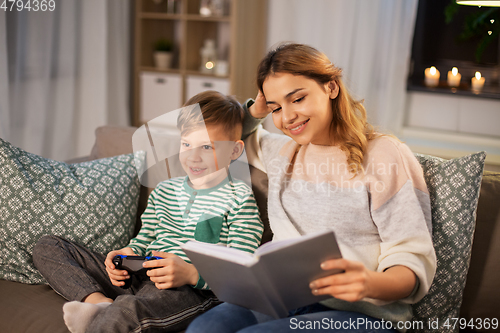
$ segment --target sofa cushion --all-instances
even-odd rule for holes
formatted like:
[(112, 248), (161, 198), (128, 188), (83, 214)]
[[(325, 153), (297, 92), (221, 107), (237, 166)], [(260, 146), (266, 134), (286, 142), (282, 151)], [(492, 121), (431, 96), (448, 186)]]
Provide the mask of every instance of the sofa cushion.
[[(124, 154), (133, 154), (132, 137), (137, 128), (128, 126), (114, 126), (108, 125), (99, 127), (95, 131), (95, 135), (96, 139), (89, 158), (91, 160), (106, 158)], [(140, 186), (140, 191), (138, 207), (136, 219), (136, 226), (134, 232), (134, 236), (137, 235), (140, 230), (141, 224), (141, 214), (146, 210), (149, 194), (154, 190), (141, 185)]]
[(0, 332), (17, 333), (69, 333), (63, 319), (63, 312), (62, 308), (66, 300), (57, 294), (47, 285), (29, 285), (12, 281), (0, 280), (0, 288), (1, 292), (0, 303)]
[(95, 251), (102, 253), (125, 246), (131, 237), (134, 229), (139, 193), (139, 183), (134, 163), (133, 155), (125, 155), (76, 164), (68, 164), (47, 159), (26, 152), (0, 139), (0, 278), (8, 280), (32, 284), (45, 282), (34, 266), (32, 260), (32, 250), (39, 237), (48, 234), (58, 235), (70, 240), (75, 241)]
[[(414, 320), (424, 322), (424, 331), (458, 332), (459, 324), (454, 327), (452, 318), (458, 318), (470, 260), (472, 241), (475, 225), (476, 211), (486, 153), (481, 152), (452, 160), (444, 160), (440, 158), (424, 155), (416, 154), (417, 158), (422, 165), (431, 200), (433, 241), (437, 258), (437, 269), (435, 277), (428, 294), (419, 302), (413, 305), (414, 315)], [(437, 321), (439, 328), (432, 326)], [(451, 326), (442, 326), (447, 324)]]
[(475, 229), (470, 268), (467, 278), (467, 283), (464, 292), (463, 303), (461, 309), (460, 317), (468, 319), (487, 318), (497, 318), (497, 324), (500, 317), (500, 290), (499, 286), (500, 266), (500, 173), (485, 171), (483, 176), (477, 212), (476, 229)]

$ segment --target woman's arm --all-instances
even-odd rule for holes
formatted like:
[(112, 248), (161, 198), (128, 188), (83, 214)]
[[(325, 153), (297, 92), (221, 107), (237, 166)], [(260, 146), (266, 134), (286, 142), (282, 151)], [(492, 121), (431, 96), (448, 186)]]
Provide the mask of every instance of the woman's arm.
[(265, 118), (270, 112), (269, 108), (267, 107), (265, 98), (263, 94), (259, 91), (258, 94), (255, 99), (254, 103), (249, 108), (250, 114), (255, 118), (262, 119), (260, 118)]
[(314, 281), (309, 285), (314, 295), (330, 295), (336, 298), (352, 302), (358, 301), (364, 298), (370, 298), (388, 301), (399, 300), (407, 297), (414, 291), (417, 279), (412, 270), (404, 266), (394, 266), (389, 268), (383, 272), (375, 272), (367, 269), (362, 263), (343, 259), (337, 259), (324, 262), (321, 267), (325, 270), (338, 269), (344, 270), (345, 272), (328, 276)]
[(248, 160), (250, 164), (264, 171), (268, 169), (268, 164), (272, 162), (278, 155), (283, 146), (289, 142), (291, 138), (282, 134), (270, 133), (259, 127), (264, 121), (269, 112), (264, 96), (259, 92), (255, 100), (250, 99), (244, 104), (245, 116), (243, 122), (243, 126), (242, 139), (245, 140), (245, 148), (247, 152)]
[(270, 112), (266, 104), (266, 101), (263, 94), (259, 90), (259, 92), (255, 100), (250, 99), (246, 101), (242, 108), (245, 110), (245, 118), (243, 122), (243, 128), (242, 139), (244, 139), (254, 132), (255, 132), (258, 126), (263, 123), (266, 117)]

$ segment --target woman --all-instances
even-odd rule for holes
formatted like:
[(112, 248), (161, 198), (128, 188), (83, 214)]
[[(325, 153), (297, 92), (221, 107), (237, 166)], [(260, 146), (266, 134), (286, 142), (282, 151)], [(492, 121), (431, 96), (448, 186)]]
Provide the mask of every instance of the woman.
[(274, 123), (286, 136), (263, 132), (258, 134), (263, 162), (269, 178), (269, 197), (268, 205), (270, 225), (276, 240), (294, 237), (328, 229), (334, 230), (344, 259), (324, 261), (322, 269), (340, 269), (345, 272), (316, 280), (309, 285), (314, 295), (331, 295), (330, 299), (289, 312), (291, 317), (278, 320), (231, 304), (221, 304), (198, 318), (190, 325), (188, 332), (283, 332), (306, 327), (311, 332), (342, 327), (358, 332), (372, 330), (392, 332), (396, 329), (403, 330), (404, 322), (410, 320), (412, 316), (410, 304), (417, 302), (427, 293), (435, 273), (436, 259), (431, 237), (430, 201), (421, 167), (407, 146), (392, 137), (379, 134), (366, 122), (366, 112), (362, 104), (351, 97), (341, 80), (341, 70), (333, 65), (324, 54), (309, 46), (298, 44), (285, 44), (268, 53), (259, 65), (257, 79), (259, 94), (254, 102), (247, 102), (248, 117), (244, 132), (252, 132), (270, 111)]

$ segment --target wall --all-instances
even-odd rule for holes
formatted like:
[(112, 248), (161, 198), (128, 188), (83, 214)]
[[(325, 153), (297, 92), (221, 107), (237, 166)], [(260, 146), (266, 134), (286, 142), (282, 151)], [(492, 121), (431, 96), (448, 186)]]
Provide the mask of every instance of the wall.
[[(490, 169), (500, 169), (500, 100), (421, 92), (408, 92), (403, 90), (404, 96), (389, 94), (393, 100), (403, 97), (405, 101), (400, 111), (405, 118), (402, 130), (394, 133), (409, 145), (413, 151), (422, 153), (431, 154), (446, 158), (452, 158), (483, 150), (488, 153), (487, 162)], [(342, 54), (349, 54), (349, 41), (356, 39), (352, 31), (364, 31), (372, 27), (374, 23), (367, 20), (356, 20), (356, 29), (318, 29), (319, 24), (330, 17), (328, 27), (339, 21), (332, 18), (341, 11), (345, 17), (350, 13), (354, 18), (359, 17), (366, 6), (357, 7), (355, 2), (341, 1), (335, 2), (339, 7), (332, 13), (330, 3), (319, 1), (314, 6), (300, 7), (303, 3), (299, 1), (288, 2), (286, 8), (282, 0), (269, 0), (268, 45), (271, 46), (279, 40), (292, 40), (308, 43), (321, 49), (334, 59), (343, 59)], [(361, 59), (350, 67), (340, 62), (340, 67), (345, 67), (348, 76), (355, 70), (363, 67), (365, 72), (370, 72), (370, 67), (378, 66), (377, 57), (370, 60)], [(385, 86), (382, 80), (377, 84), (370, 84), (368, 91), (356, 97), (370, 101), (370, 92), (383, 99), (390, 99), (378, 91)], [(265, 124), (266, 129), (275, 132), (279, 132), (268, 117)], [(356, 87), (357, 80), (347, 80), (348, 88)], [(309, 24), (310, 29), (298, 29), (305, 23)], [(383, 35), (375, 43), (383, 46)], [(379, 6), (388, 5), (390, 2), (379, 2)], [(316, 35), (310, 31), (322, 31)], [(288, 13), (283, 18), (283, 12)], [(369, 81), (363, 80), (363, 84)], [(371, 108), (368, 113), (373, 112)], [(329, 49), (332, 54), (328, 54)]]
[(441, 156), (447, 158), (452, 158), (483, 150), (487, 152), (487, 163), (490, 170), (500, 170), (500, 100), (427, 92), (408, 91), (407, 96), (405, 126), (400, 136), (412, 149), (413, 151)]

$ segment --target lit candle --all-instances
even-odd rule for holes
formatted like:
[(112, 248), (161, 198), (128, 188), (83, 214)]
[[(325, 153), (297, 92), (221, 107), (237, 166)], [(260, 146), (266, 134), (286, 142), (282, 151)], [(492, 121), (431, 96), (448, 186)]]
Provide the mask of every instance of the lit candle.
[(439, 83), (440, 73), (436, 68), (437, 67), (432, 66), (431, 68), (426, 68), (425, 71), (425, 85), (429, 87), (434, 87), (438, 86)]
[(458, 87), (460, 84), (461, 78), (461, 74), (458, 73), (458, 68), (453, 66), (452, 71), (448, 71), (447, 81), (449, 86), (452, 87)]
[(481, 73), (477, 71), (475, 74), (475, 78), (474, 76), (471, 81), (472, 89), (475, 92), (480, 92), (482, 89), (484, 85), (485, 79), (484, 77), (481, 77)]

